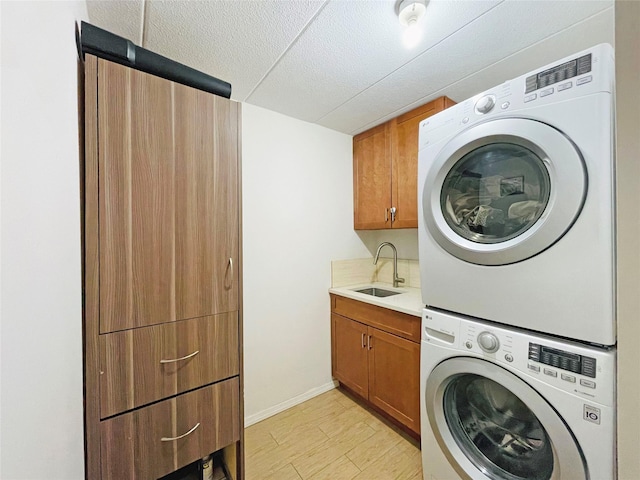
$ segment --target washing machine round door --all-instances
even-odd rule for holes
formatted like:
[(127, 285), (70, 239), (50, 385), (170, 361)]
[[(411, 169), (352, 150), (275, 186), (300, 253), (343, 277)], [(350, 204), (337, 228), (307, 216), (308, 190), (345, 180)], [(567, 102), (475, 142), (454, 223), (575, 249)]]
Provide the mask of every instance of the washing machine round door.
[(440, 446), (452, 465), (463, 478), (502, 480), (554, 480), (562, 478), (587, 479), (586, 463), (573, 435), (561, 418), (539, 393), (518, 377), (495, 364), (479, 359), (464, 357), (458, 357), (443, 361), (429, 375), (426, 386), (426, 408), (431, 427)]
[(576, 145), (560, 131), (544, 123), (530, 119), (510, 118), (495, 120), (476, 125), (456, 136), (437, 154), (428, 171), (422, 190), (423, 211), (426, 229), (439, 245), (452, 255), (467, 262), (484, 265), (501, 265), (519, 262), (540, 253), (557, 241), (573, 224), (581, 211), (587, 192), (587, 179), (584, 161)]

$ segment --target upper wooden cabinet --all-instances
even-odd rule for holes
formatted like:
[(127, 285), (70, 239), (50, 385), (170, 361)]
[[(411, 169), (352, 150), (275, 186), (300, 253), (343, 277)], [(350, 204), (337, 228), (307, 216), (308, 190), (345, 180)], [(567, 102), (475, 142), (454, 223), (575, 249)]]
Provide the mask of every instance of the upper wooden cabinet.
[(103, 333), (238, 310), (238, 158), (238, 108), (235, 102), (109, 62), (102, 62), (99, 71), (98, 103), (100, 262), (100, 333)]
[(435, 100), (354, 137), (353, 142), (354, 182), (354, 228), (358, 230), (363, 229), (417, 228), (417, 170), (419, 122), (453, 105), (453, 101), (446, 97), (441, 97)]

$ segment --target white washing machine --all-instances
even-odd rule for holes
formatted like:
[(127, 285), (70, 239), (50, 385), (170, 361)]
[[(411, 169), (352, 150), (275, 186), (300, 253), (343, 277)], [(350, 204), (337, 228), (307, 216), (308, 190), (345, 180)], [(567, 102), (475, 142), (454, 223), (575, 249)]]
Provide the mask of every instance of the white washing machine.
[(510, 325), (603, 345), (615, 345), (615, 312), (613, 112), (614, 60), (612, 46), (603, 44), (499, 85), (421, 122), (419, 141), (419, 247), (422, 293), (425, 305)]
[(473, 320), (425, 308), (422, 323), (421, 366), (421, 434), (424, 480), (453, 480), (461, 479), (485, 480), (611, 480), (615, 478), (615, 350), (611, 347), (600, 348)]

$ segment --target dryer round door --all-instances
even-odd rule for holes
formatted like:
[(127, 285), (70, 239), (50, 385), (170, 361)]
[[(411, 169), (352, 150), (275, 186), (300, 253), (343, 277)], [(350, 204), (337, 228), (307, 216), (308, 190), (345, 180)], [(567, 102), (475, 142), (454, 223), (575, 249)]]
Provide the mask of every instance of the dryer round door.
[(573, 435), (562, 419), (540, 394), (521, 379), (497, 365), (477, 358), (455, 357), (439, 364), (427, 378), (425, 402), (430, 424), (438, 443), (452, 465), (463, 478), (478, 480), (556, 480), (561, 478), (588, 479), (586, 463)]
[(437, 155), (429, 168), (422, 190), (423, 213), (426, 229), (442, 248), (459, 259), (481, 265), (505, 265), (525, 260), (543, 251), (555, 243), (573, 225), (583, 206), (587, 191), (587, 176), (583, 158), (575, 144), (560, 131), (542, 122), (520, 118), (497, 119), (474, 126), (453, 138)]

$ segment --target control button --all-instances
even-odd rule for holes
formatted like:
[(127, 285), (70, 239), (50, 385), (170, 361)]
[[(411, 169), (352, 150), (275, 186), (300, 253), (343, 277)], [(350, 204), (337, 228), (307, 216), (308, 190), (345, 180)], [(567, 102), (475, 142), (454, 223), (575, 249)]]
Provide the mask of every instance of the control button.
[(547, 375), (553, 377), (557, 377), (557, 373), (555, 370), (547, 369), (545, 368), (543, 371), (545, 375)]
[(500, 343), (497, 337), (492, 333), (486, 331), (480, 333), (477, 338), (479, 345), (484, 352), (489, 353), (495, 353), (499, 349)]
[(510, 102), (507, 101), (501, 104), (501, 109), (505, 110), (506, 109), (510, 106)]
[(530, 364), (528, 364), (528, 368), (533, 371), (536, 372), (540, 372), (540, 367), (536, 365)]
[(507, 362), (513, 362), (514, 359), (512, 355), (510, 354), (505, 354), (505, 356), (504, 357)]
[(473, 346), (473, 345), (471, 341), (467, 341), (465, 344), (465, 345), (467, 349), (471, 349)]
[(544, 97), (550, 95), (554, 93), (554, 89), (553, 87), (541, 91), (540, 93), (540, 97)]
[(582, 85), (588, 83), (592, 81), (592, 76), (590, 75), (588, 75), (577, 80), (576, 83), (577, 86)]
[(557, 88), (558, 92), (566, 90), (572, 88), (573, 84), (570, 80), (569, 82), (564, 83), (559, 85), (558, 86)]
[(590, 388), (594, 389), (596, 388), (596, 384), (595, 382), (583, 379), (580, 380), (580, 385)]
[(562, 373), (561, 375), (561, 379), (565, 381), (567, 381), (571, 383), (575, 383), (576, 381), (576, 377), (574, 376)]
[(537, 98), (537, 94), (534, 93), (534, 94), (529, 95), (524, 97), (524, 103), (530, 102), (536, 99)]
[(475, 107), (476, 113), (485, 114), (492, 110), (495, 105), (495, 95), (485, 95), (476, 102)]
[(462, 119), (462, 123), (465, 124), (469, 122), (469, 117), (466, 117)]

